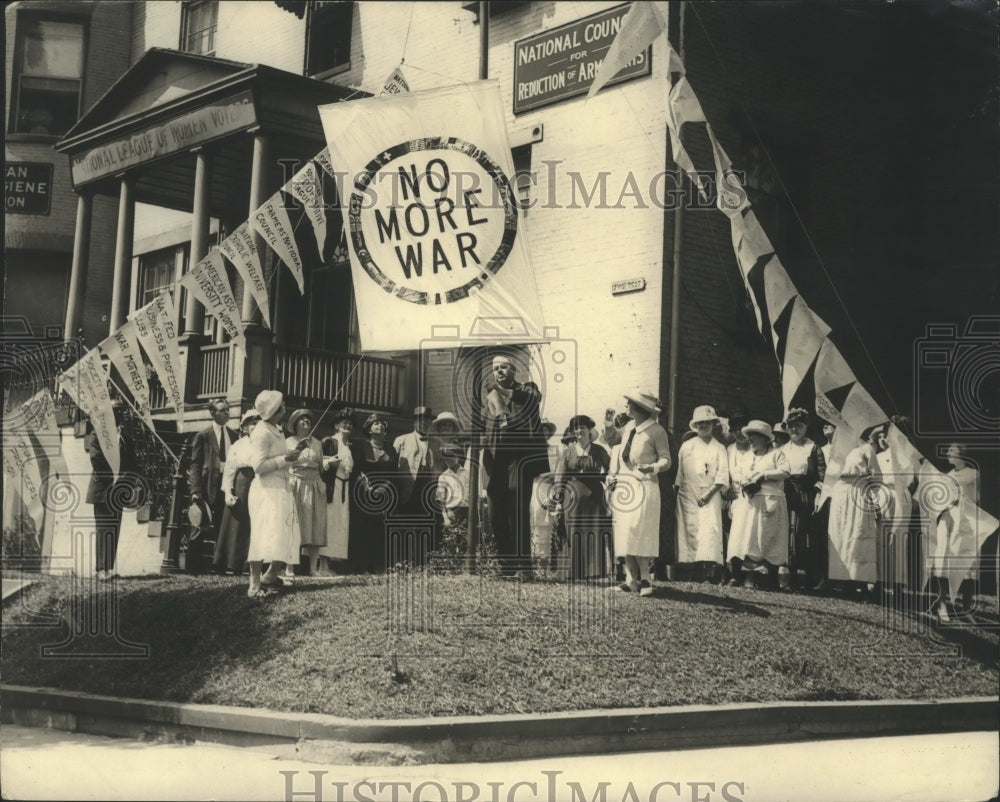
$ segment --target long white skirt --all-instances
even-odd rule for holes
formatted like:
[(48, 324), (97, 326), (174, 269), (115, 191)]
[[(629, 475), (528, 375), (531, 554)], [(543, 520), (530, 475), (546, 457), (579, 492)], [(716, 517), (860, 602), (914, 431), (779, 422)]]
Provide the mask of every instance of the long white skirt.
[(659, 553), (660, 494), (657, 476), (624, 471), (616, 475), (617, 482), (615, 488), (609, 495), (609, 507), (612, 513), (615, 556), (657, 557)]
[(248, 497), (248, 511), (252, 522), (248, 561), (253, 562), (259, 561), (266, 562), (279, 561), (295, 565), (299, 562), (298, 529), (295, 508), (287, 481), (287, 471), (276, 471), (262, 476), (255, 476), (250, 487)]
[(718, 493), (714, 494), (709, 502), (702, 507), (698, 507), (695, 488), (685, 485), (679, 489), (676, 511), (677, 529), (677, 563), (709, 562), (722, 563), (723, 554), (722, 499)]

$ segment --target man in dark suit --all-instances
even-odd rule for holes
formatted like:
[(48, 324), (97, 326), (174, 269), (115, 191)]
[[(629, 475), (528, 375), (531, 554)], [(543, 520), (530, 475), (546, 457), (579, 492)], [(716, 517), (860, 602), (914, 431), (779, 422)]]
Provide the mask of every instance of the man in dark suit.
[(406, 514), (420, 516), (430, 516), (434, 513), (433, 507), (429, 505), (428, 487), (436, 483), (435, 456), (429, 437), (433, 415), (430, 408), (421, 406), (414, 409), (414, 430), (396, 438), (392, 446), (398, 456), (400, 503), (400, 510)]
[(136, 475), (132, 470), (132, 454), (122, 435), (122, 420), (120, 407), (116, 405), (115, 413), (120, 463), (119, 473), (117, 478), (103, 451), (96, 432), (88, 420), (84, 448), (90, 458), (92, 473), (85, 500), (93, 505), (96, 534), (95, 566), (97, 579), (102, 582), (114, 578), (117, 548), (123, 511), (126, 506), (132, 505), (136, 496)]
[(547, 444), (540, 417), (541, 392), (534, 382), (518, 382), (516, 368), (511, 358), (505, 355), (494, 357), (492, 365), (492, 381), (484, 403), (486, 434), (484, 466), (488, 476), (486, 488), (490, 511), (490, 518), (500, 560), (505, 573), (512, 574), (531, 568), (530, 532), (530, 502), (534, 479), (548, 470)]
[(211, 533), (209, 537), (213, 542), (225, 507), (225, 498), (220, 489), (226, 454), (237, 438), (237, 433), (226, 425), (230, 416), (230, 407), (224, 399), (216, 399), (207, 404), (213, 419), (212, 424), (197, 433), (193, 441), (191, 461), (188, 472), (188, 485), (192, 503), (202, 504), (211, 512)]

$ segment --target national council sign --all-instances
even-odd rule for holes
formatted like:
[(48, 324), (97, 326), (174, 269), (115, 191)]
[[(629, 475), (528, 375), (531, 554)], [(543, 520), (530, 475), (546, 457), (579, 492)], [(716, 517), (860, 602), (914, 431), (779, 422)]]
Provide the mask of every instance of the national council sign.
[(503, 267), (517, 234), (518, 216), (508, 179), (497, 162), (480, 147), (457, 138), (432, 137), (405, 142), (385, 150), (366, 165), (363, 173), (356, 179), (348, 214), (354, 248), (366, 272), (382, 289), (414, 304), (441, 304), (462, 300), (481, 287)]

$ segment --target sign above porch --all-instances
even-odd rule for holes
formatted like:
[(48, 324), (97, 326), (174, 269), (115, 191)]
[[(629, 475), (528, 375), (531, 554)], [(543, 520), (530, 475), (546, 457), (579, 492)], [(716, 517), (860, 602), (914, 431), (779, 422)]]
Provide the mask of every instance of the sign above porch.
[(128, 135), (72, 156), (71, 163), (72, 179), (75, 186), (208, 142), (222, 136), (252, 127), (257, 123), (256, 113), (251, 90), (246, 90), (229, 97), (193, 110), (168, 121)]

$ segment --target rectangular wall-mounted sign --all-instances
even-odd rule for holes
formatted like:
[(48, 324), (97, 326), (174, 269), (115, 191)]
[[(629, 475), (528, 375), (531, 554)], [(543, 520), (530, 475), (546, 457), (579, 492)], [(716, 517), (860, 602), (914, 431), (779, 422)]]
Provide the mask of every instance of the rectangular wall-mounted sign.
[(247, 90), (233, 96), (202, 107), (136, 133), (74, 155), (71, 168), (74, 187), (143, 163), (202, 144), (223, 135), (251, 127), (256, 124), (256, 113), (251, 91)]
[(645, 290), (646, 284), (646, 279), (641, 277), (616, 281), (612, 283), (612, 295), (618, 295)]
[[(541, 33), (515, 43), (513, 111), (517, 114), (588, 92), (607, 51), (631, 5), (625, 4)], [(651, 45), (616, 75), (608, 85), (651, 74)]]
[(9, 214), (26, 214), (49, 215), (51, 210), (51, 200), (53, 173), (53, 165), (49, 163), (21, 162), (5, 162), (5, 211)]

